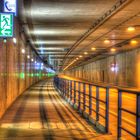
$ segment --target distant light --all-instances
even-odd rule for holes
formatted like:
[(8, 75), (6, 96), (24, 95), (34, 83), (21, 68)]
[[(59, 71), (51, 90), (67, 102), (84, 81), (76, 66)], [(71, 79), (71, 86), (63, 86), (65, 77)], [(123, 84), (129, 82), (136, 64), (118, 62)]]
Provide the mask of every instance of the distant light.
[(7, 41), (7, 39), (4, 39), (4, 43), (8, 42)]
[(105, 40), (104, 41), (105, 44), (110, 44), (110, 40), (107, 39)]
[(86, 55), (89, 53), (85, 52), (83, 53)]
[(34, 60), (35, 59), (31, 59), (32, 63)]
[(28, 55), (27, 58), (30, 59), (30, 55)]
[(92, 47), (91, 50), (94, 51), (97, 49), (94, 47)]
[(138, 43), (139, 42), (135, 40), (131, 40), (130, 43), (132, 45), (137, 45)]
[(79, 60), (79, 58), (75, 58), (78, 60)]
[(117, 64), (111, 64), (111, 71), (114, 72), (118, 72), (119, 68)]
[(78, 57), (82, 58), (84, 56), (81, 55)]
[(127, 28), (128, 33), (129, 32), (134, 32), (135, 31), (135, 27), (131, 27), (133, 26)]
[(22, 54), (25, 54), (25, 49), (23, 49), (21, 50)]
[(116, 49), (115, 48), (111, 48), (110, 52), (111, 51), (112, 52), (116, 52)]
[(41, 63), (42, 66), (45, 64)]
[(13, 38), (13, 41), (16, 45), (17, 41), (16, 38)]
[(37, 63), (35, 60), (35, 65)]

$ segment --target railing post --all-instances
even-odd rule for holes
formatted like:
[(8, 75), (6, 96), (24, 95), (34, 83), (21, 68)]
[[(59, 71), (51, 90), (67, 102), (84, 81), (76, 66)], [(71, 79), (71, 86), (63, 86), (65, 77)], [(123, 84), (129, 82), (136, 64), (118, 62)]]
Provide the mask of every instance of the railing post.
[(136, 140), (140, 140), (140, 94), (135, 95), (137, 96), (136, 103)]
[(107, 87), (106, 90), (106, 120), (105, 125), (106, 129), (106, 133), (108, 133), (109, 129), (109, 87)]
[(76, 81), (74, 81), (74, 105), (76, 102)]
[(92, 115), (92, 85), (89, 84), (89, 115)]
[(96, 90), (96, 121), (99, 121), (99, 87), (97, 85)]
[(72, 81), (70, 81), (70, 101), (72, 101)]
[(86, 103), (86, 94), (85, 96), (86, 92), (86, 86), (84, 82), (83, 84), (83, 104), (84, 106), (83, 111), (87, 110), (86, 109), (86, 105), (85, 107)]
[(81, 91), (80, 87), (81, 83), (79, 81), (78, 83), (78, 110), (82, 109), (81, 108), (81, 97), (80, 99), (81, 92), (79, 91)]
[(122, 119), (122, 113), (121, 109), (122, 105), (122, 92), (120, 90), (118, 93), (118, 140), (121, 136), (121, 126), (122, 122), (121, 117)]

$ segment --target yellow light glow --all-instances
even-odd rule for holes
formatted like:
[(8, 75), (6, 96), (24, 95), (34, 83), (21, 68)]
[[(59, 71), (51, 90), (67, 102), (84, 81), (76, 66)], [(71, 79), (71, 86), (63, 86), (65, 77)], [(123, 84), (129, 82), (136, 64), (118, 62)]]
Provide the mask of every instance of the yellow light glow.
[(91, 50), (94, 51), (97, 49), (94, 47), (92, 47)]
[(83, 53), (86, 55), (89, 53), (85, 52)]
[(81, 55), (78, 57), (82, 58), (84, 56)]
[(117, 50), (115, 48), (111, 48), (111, 52), (115, 52)]
[(79, 60), (79, 58), (75, 58), (78, 60)]
[(110, 40), (107, 39), (105, 40), (104, 41), (105, 44), (110, 44)]
[(130, 43), (132, 45), (137, 45), (138, 43), (139, 42), (135, 40), (131, 40)]
[(135, 27), (131, 27), (133, 26), (127, 28), (128, 33), (129, 32), (134, 32), (135, 31)]

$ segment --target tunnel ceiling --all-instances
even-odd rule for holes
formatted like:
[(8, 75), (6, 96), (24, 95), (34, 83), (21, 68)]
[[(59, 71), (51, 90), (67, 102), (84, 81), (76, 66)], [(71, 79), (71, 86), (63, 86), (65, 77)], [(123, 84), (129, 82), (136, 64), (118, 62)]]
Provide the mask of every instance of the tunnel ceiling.
[(91, 58), (104, 57), (113, 54), (108, 51), (111, 47), (115, 47), (117, 51), (122, 51), (136, 47), (139, 45), (132, 46), (128, 44), (129, 40), (138, 36), (138, 30), (133, 33), (129, 33), (126, 31), (127, 27), (132, 26), (139, 27), (140, 19), (139, 11), (140, 0), (19, 0), (19, 16), (22, 26), (26, 34), (32, 45), (43, 60), (47, 62), (53, 66), (56, 70), (62, 69), (67, 70), (65, 69), (81, 64), (82, 60), (87, 60)]

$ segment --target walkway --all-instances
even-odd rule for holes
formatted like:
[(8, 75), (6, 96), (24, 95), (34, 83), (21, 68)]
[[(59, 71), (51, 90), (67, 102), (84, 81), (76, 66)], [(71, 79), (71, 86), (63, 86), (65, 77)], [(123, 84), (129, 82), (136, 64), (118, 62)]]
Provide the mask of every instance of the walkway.
[(115, 140), (115, 138), (109, 136), (111, 135), (104, 135), (97, 133), (93, 127), (88, 124), (84, 119), (80, 117), (77, 112), (70, 107), (60, 96), (56, 90), (55, 89), (52, 83), (52, 80), (47, 80), (39, 83), (33, 86), (22, 95), (17, 100), (6, 113), (1, 121), (0, 136), (0, 140), (81, 140)]

